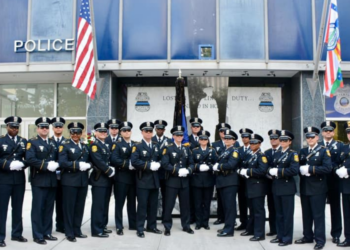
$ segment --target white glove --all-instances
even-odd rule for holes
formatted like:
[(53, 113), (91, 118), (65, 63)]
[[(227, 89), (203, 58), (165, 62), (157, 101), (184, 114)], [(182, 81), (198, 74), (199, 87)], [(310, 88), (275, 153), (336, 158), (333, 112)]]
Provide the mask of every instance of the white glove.
[(348, 176), (347, 170), (344, 166), (336, 170), (336, 174), (341, 178), (349, 178), (345, 176)]
[(179, 177), (186, 177), (189, 173), (189, 171), (187, 169), (183, 168), (182, 167), (179, 171)]
[(112, 171), (112, 172), (108, 177), (110, 178), (114, 176), (115, 174), (115, 172), (114, 168), (110, 166), (110, 168)]
[(278, 173), (278, 169), (276, 168), (272, 168), (269, 170), (269, 174), (272, 176), (276, 176), (277, 178)]
[(308, 174), (309, 165), (302, 165), (304, 166), (300, 166), (300, 171), (301, 175), (308, 176), (310, 176), (309, 172)]
[(158, 171), (158, 170), (160, 166), (161, 165), (157, 162), (151, 162), (150, 169), (153, 171)]
[(83, 162), (79, 162), (79, 167), (80, 171), (85, 171), (91, 168), (91, 165), (87, 163)]
[(243, 176), (247, 178), (249, 178), (248, 174), (247, 176), (248, 169), (241, 169), (240, 173), (242, 177)]
[(57, 162), (51, 161), (48, 163), (47, 169), (52, 172), (55, 172), (56, 170), (59, 166), (59, 164)]
[(210, 169), (208, 165), (204, 164), (201, 164), (200, 167), (200, 172), (204, 172), (209, 170)]
[(215, 165), (214, 163), (213, 170), (214, 171), (221, 171), (219, 170), (218, 170), (218, 166), (219, 164), (217, 162)]
[(13, 171), (15, 170), (18, 171), (22, 170), (22, 167), (24, 167), (24, 164), (21, 162), (17, 160), (13, 161), (12, 161), (10, 165), (10, 170)]

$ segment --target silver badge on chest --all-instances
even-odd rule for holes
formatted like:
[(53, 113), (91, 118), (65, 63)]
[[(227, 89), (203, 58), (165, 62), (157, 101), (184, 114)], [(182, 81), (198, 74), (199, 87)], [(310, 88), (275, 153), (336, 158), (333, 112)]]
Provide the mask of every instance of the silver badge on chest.
[(6, 151), (8, 147), (8, 145), (2, 145), (4, 151)]
[(175, 157), (176, 159), (177, 154), (178, 153), (174, 152), (172, 154), (174, 159)]
[(43, 152), (44, 146), (39, 146), (40, 151)]
[(202, 155), (198, 154), (196, 155), (198, 160), (199, 158), (200, 160), (200, 156)]
[(75, 151), (75, 148), (70, 148), (71, 151), (74, 155)]
[(122, 147), (123, 152), (125, 153), (127, 148), (126, 147)]
[(142, 152), (144, 157), (147, 155), (147, 151), (143, 150)]

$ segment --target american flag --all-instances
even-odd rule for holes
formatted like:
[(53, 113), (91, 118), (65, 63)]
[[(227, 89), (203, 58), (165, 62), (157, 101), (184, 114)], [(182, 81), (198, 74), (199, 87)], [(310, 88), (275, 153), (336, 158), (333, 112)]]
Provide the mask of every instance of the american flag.
[(78, 23), (77, 45), (76, 48), (76, 59), (75, 64), (73, 81), (72, 86), (73, 86), (83, 91), (93, 99), (94, 99), (96, 91), (95, 64), (93, 44), (92, 26), (91, 22), (89, 0), (81, 0), (80, 13)]
[(325, 76), (325, 82), (324, 95), (331, 97), (335, 94), (336, 91), (340, 86), (342, 89), (343, 85), (342, 72), (340, 67), (341, 57), (340, 37), (339, 32), (339, 22), (338, 15), (337, 0), (331, 0), (325, 38), (325, 43), (327, 43), (327, 56)]

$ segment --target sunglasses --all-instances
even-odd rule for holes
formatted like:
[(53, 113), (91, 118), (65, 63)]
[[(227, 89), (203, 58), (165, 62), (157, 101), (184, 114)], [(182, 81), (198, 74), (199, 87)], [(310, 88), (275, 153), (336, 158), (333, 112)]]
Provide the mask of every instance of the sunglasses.
[(200, 128), (200, 126), (191, 126), (194, 128)]
[(249, 136), (242, 136), (242, 138), (249, 138)]
[(183, 135), (175, 135), (173, 136), (179, 137), (183, 137)]
[(131, 129), (124, 129), (120, 132), (131, 132)]
[(278, 138), (270, 138), (270, 140), (278, 140)]
[(314, 139), (316, 137), (314, 136), (306, 136), (306, 139)]
[(38, 128), (43, 129), (49, 129), (49, 126), (41, 126)]
[(251, 145), (256, 145), (260, 143), (257, 142), (253, 142), (255, 143), (250, 142)]
[(165, 130), (165, 128), (156, 128), (156, 130)]
[(286, 139), (279, 139), (280, 142), (288, 142), (290, 140)]
[(199, 140), (206, 141), (209, 139), (199, 138)]
[(322, 131), (327, 132), (333, 132), (335, 130), (331, 129), (325, 129)]
[(63, 128), (63, 126), (54, 126), (54, 128)]
[(83, 133), (81, 132), (71, 131), (70, 134), (73, 135), (80, 135)]
[(10, 129), (19, 129), (19, 127), (15, 126), (9, 126)]
[(107, 133), (107, 131), (98, 131), (96, 132), (103, 133)]
[(350, 131), (345, 132), (348, 134), (350, 134)]
[(146, 133), (153, 133), (153, 130), (142, 130)]
[(119, 128), (113, 127), (109, 128), (113, 130), (117, 130)]

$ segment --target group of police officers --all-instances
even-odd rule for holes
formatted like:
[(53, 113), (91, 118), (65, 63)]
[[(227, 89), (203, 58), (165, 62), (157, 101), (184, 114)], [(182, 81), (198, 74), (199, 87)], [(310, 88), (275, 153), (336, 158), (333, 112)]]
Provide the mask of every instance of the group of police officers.
[[(326, 121), (321, 124), (323, 140), (319, 142), (320, 129), (308, 126), (304, 130), (308, 146), (297, 152), (290, 149), (294, 136), (289, 130), (268, 130), (271, 148), (264, 152), (260, 148), (264, 138), (246, 127), (239, 130), (244, 145), (239, 146), (238, 137), (229, 124), (221, 123), (216, 126), (221, 139), (210, 144), (210, 133), (202, 128), (202, 119), (195, 117), (190, 120), (192, 133), (187, 144), (182, 144), (185, 129), (181, 126), (175, 126), (171, 129), (172, 139), (163, 135), (168, 122), (161, 120), (142, 123), (139, 128), (143, 137), (140, 143), (131, 140), (133, 126), (131, 122), (112, 119), (105, 123), (99, 123), (94, 126), (96, 139), (89, 145), (83, 142), (84, 125), (78, 122), (68, 123), (70, 138), (62, 137), (66, 119), (59, 117), (51, 118), (41, 117), (36, 120), (37, 136), (28, 140), (17, 135), (22, 118), (12, 116), (5, 119), (7, 134), (0, 137), (0, 247), (5, 247), (6, 222), (8, 206), (11, 197), (12, 215), (11, 241), (28, 242), (23, 236), (22, 211), (25, 189), (25, 169), (29, 168), (29, 179), (32, 186), (32, 199), (31, 222), (34, 241), (40, 245), (58, 239), (52, 235), (54, 207), (56, 203), (56, 231), (64, 233), (68, 241), (73, 242), (87, 237), (81, 230), (88, 185), (92, 185), (91, 232), (92, 237), (107, 238), (112, 231), (107, 229), (110, 198), (113, 190), (115, 201), (115, 217), (116, 233), (123, 236), (123, 208), (126, 200), (129, 230), (135, 230), (138, 237), (145, 238), (144, 231), (159, 234), (164, 233), (157, 228), (158, 194), (161, 189), (162, 222), (165, 228), (164, 235), (170, 236), (172, 227), (172, 213), (177, 197), (179, 201), (182, 231), (193, 234), (190, 224), (195, 223), (195, 230), (209, 230), (210, 206), (215, 185), (217, 192), (218, 218), (214, 225), (223, 224), (223, 228), (218, 230), (217, 237), (232, 237), (235, 231), (242, 230), (241, 236), (251, 236), (250, 241), (265, 241), (265, 235), (276, 237), (269, 242), (284, 246), (292, 244), (293, 234), (294, 197), (297, 191), (295, 176), (299, 175), (303, 225), (303, 237), (293, 242), (297, 244), (316, 243), (313, 249), (322, 249), (326, 243), (325, 222), (325, 208), (327, 199), (330, 205), (332, 242), (341, 247), (350, 247), (350, 146), (334, 139), (335, 122)], [(270, 233), (265, 234), (265, 199), (267, 195)], [(345, 240), (340, 242), (342, 227), (341, 200), (343, 208)], [(235, 228), (237, 193), (240, 225)], [(350, 142), (350, 121), (344, 126)], [(53, 128), (54, 136), (49, 137), (50, 124)]]

